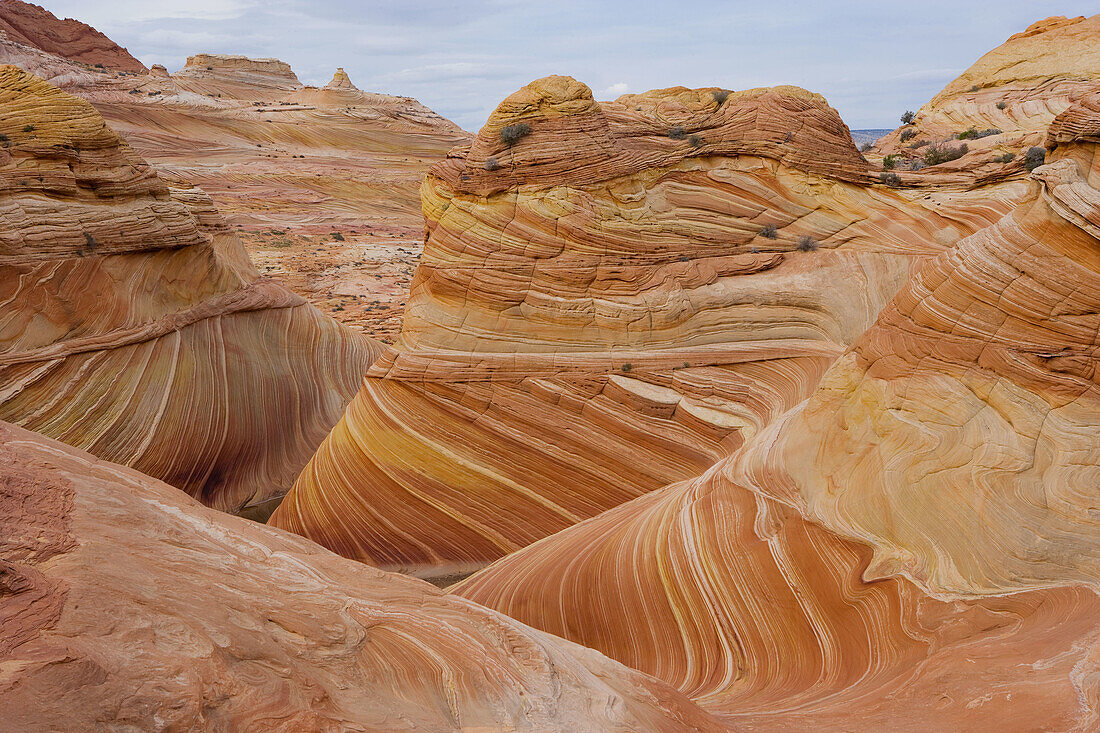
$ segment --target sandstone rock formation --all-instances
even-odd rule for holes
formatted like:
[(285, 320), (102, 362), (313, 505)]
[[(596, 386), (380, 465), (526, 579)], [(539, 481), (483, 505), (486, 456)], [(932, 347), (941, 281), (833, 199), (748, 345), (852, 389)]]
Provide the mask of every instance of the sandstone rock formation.
[(749, 439), (743, 448), (699, 477), (647, 495), (515, 553), (456, 586), (456, 592), (544, 630), (570, 638), (673, 684), (712, 712), (760, 730), (1094, 730), (1100, 723), (1100, 518), (1097, 514), (1100, 458), (1100, 192), (1097, 188), (1100, 100), (1093, 95), (1061, 114), (1051, 129), (1052, 161), (1033, 172), (1030, 197), (1008, 215), (923, 264), (865, 333), (829, 368), (812, 396)]
[(144, 64), (97, 30), (81, 22), (71, 19), (61, 20), (40, 6), (16, 0), (0, 0), (0, 33), (4, 33), (12, 41), (83, 64), (107, 70), (138, 73), (146, 71)]
[(342, 67), (338, 67), (331, 81), (325, 87), (325, 89), (346, 90), (357, 90), (358, 88), (353, 84), (345, 71)]
[[(1055, 117), (1083, 96), (1095, 90), (1100, 74), (1100, 15), (1068, 19), (1060, 16), (1038, 21), (981, 58), (918, 111), (912, 125), (904, 125), (877, 142), (875, 149), (880, 155), (897, 154), (906, 162), (921, 159), (929, 144), (959, 145), (959, 134), (972, 152), (966, 159), (944, 165), (947, 171), (982, 176), (1000, 176), (1022, 173), (1023, 153), (1031, 146), (1042, 145), (1044, 133)], [(1004, 163), (993, 159), (1014, 156), (1013, 160)]]
[(418, 190), (426, 169), (469, 135), (412, 98), (363, 92), (342, 83), (324, 88), (303, 87), (288, 65), (279, 60), (198, 54), (175, 76), (157, 64), (146, 75), (106, 72), (0, 36), (0, 63), (11, 63), (95, 104), (113, 128), (152, 164), (208, 191), (232, 228), (240, 229), (245, 246), (263, 271), (273, 274), (328, 315), (390, 341), (396, 336), (412, 270), (408, 263), (419, 254), (423, 230)]
[(91, 105), (11, 66), (0, 67), (0, 338), (0, 417), (160, 478), (221, 509), (233, 510), (283, 494), (354, 393), (377, 348), (373, 342), (327, 319), (298, 296), (257, 273), (240, 244), (203, 191), (160, 177), (107, 126)]
[(299, 537), (206, 509), (167, 484), (0, 422), (0, 715), (9, 730), (378, 730), (715, 731), (725, 729), (667, 685), (575, 645), (537, 631), (413, 579), (387, 574), (336, 556)]
[[(361, 392), (270, 522), (303, 534), (336, 551), (383, 567), (434, 576), (468, 572), (560, 529), (670, 483), (696, 476), (810, 394), (826, 366), (867, 327), (905, 281), (913, 264), (1001, 217), (1027, 186), (1016, 182), (977, 193), (912, 195), (875, 184), (841, 120), (819, 95), (788, 87), (735, 93), (677, 88), (596, 103), (587, 87), (567, 77), (550, 77), (531, 84), (502, 102), (469, 150), (458, 150), (434, 169), (422, 188), (428, 238), (409, 297), (400, 342), (371, 368)], [(504, 130), (528, 131), (510, 143)]]

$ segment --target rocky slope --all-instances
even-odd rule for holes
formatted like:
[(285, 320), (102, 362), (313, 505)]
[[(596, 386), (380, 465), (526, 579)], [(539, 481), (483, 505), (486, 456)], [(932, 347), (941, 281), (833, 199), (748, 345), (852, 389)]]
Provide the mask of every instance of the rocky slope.
[(343, 73), (338, 83), (319, 88), (302, 85), (290, 67), (282, 61), (197, 53), (175, 74), (156, 66), (147, 74), (109, 73), (0, 37), (0, 63), (12, 63), (92, 103), (141, 156), (159, 168), (207, 190), (263, 271), (278, 277), (330, 316), (388, 340), (395, 339), (415, 257), (419, 254), (423, 230), (418, 190), (425, 171), (455, 144), (467, 141), (470, 136), (414, 99), (359, 91)]
[(668, 686), (588, 650), (537, 631), (413, 579), (387, 574), (333, 555), (301, 538), (206, 509), (167, 484), (0, 422), (0, 715), (11, 730), (378, 730), (715, 731), (725, 729)]
[(924, 264), (866, 332), (827, 371), (813, 394), (698, 479), (666, 488), (526, 548), (456, 586), (456, 592), (546, 630), (563, 635), (668, 681), (716, 713), (759, 730), (796, 728), (934, 730), (1093, 730), (1100, 722), (1100, 571), (1097, 490), (1100, 340), (1100, 191), (1096, 187), (1100, 103), (1095, 96), (1062, 113), (1051, 129), (1055, 160), (1033, 172), (1030, 197), (1007, 216)]
[(13, 67), (0, 67), (0, 327), (0, 417), (170, 482), (218, 508), (232, 510), (282, 494), (339, 416), (377, 352), (376, 344), (327, 318), (296, 295), (255, 271), (240, 243), (202, 191), (159, 176), (118, 137), (91, 105)]
[[(791, 87), (734, 92), (673, 88), (597, 104), (586, 86), (565, 76), (532, 83), (501, 103), (473, 144), (435, 167), (422, 188), (428, 233), (398, 342), (374, 367), (342, 422), (320, 449), (271, 521), (350, 557), (427, 576), (466, 572), (583, 519), (672, 482), (696, 476), (809, 394), (828, 364), (862, 332), (905, 281), (913, 264), (999, 218), (1027, 187), (1017, 182), (975, 193), (913, 195), (876, 184), (838, 115), (817, 95)], [(510, 145), (501, 131), (528, 130)]]
[[(875, 143), (877, 155), (899, 155), (899, 168), (906, 168), (911, 161), (922, 161), (931, 144), (953, 148), (965, 143), (971, 152), (964, 159), (936, 166), (937, 170), (982, 177), (1011, 175), (1020, 171), (1027, 148), (1042, 145), (1045, 132), (1056, 116), (1096, 88), (1100, 73), (1100, 16), (1069, 18), (1058, 16), (1037, 22), (988, 53), (917, 111), (912, 124), (904, 125)], [(1011, 157), (1015, 158), (1002, 162), (993, 159)]]
[(148, 70), (141, 62), (97, 30), (74, 19), (61, 20), (40, 6), (16, 0), (0, 0), (0, 34), (5, 34), (7, 39), (84, 65), (112, 71), (143, 73)]

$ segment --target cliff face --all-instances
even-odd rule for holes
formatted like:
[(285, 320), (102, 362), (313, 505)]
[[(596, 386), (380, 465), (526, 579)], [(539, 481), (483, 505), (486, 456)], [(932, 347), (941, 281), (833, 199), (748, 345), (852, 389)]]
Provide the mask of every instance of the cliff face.
[(827, 365), (866, 328), (904, 282), (913, 264), (1003, 215), (1023, 187), (1017, 184), (945, 199), (873, 186), (839, 116), (818, 96), (792, 87), (736, 93), (676, 88), (597, 104), (586, 86), (564, 76), (536, 81), (502, 102), (469, 150), (457, 150), (430, 174), (421, 191), (429, 236), (414, 280), (399, 342), (373, 366), (358, 397), (271, 521), (352, 557), (385, 567), (436, 575), (468, 571), (579, 521), (672, 482), (696, 476), (809, 394)]
[(256, 272), (238, 241), (205, 194), (180, 182), (170, 187), (108, 127), (93, 107), (11, 66), (0, 67), (0, 303), (0, 417), (170, 482), (218, 508), (232, 510), (282, 494), (340, 414), (377, 350), (373, 342), (327, 319), (297, 296)]
[(143, 730), (404, 730), (521, 729), (566, 731), (725, 730), (669, 686), (585, 649), (530, 628), (413, 579), (387, 574), (338, 557), (301, 538), (209, 510), (164, 483), (0, 422), (0, 655), (0, 715), (12, 730), (127, 728)]
[(0, 33), (5, 33), (10, 40), (83, 64), (113, 71), (140, 73), (147, 71), (144, 64), (97, 30), (81, 22), (71, 19), (60, 20), (42, 7), (17, 0), (0, 0)]
[(1047, 137), (1058, 142), (1049, 162), (1032, 173), (1029, 196), (1006, 216), (921, 265), (875, 321), (829, 368), (807, 401), (795, 406), (697, 479), (669, 486), (514, 553), (454, 587), (455, 592), (660, 677), (731, 722), (750, 721), (756, 729), (895, 730), (1094, 729), (1100, 719), (1096, 680), (1100, 672), (1098, 475), (1100, 411), (1100, 190), (1096, 189), (1100, 106), (1092, 96), (1059, 115)]

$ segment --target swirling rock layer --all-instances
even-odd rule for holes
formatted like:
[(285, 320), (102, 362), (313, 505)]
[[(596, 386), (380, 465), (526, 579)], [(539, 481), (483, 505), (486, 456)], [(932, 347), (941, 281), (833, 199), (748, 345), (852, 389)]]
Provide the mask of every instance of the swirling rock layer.
[(1097, 516), (1100, 341), (1100, 192), (1088, 182), (1097, 180), (1096, 104), (1078, 103), (1050, 132), (1060, 142), (1053, 162), (1034, 171), (1031, 197), (1007, 216), (922, 265), (869, 329), (830, 367), (809, 399), (772, 423), (700, 478), (661, 489), (519, 551), (455, 586), (455, 592), (535, 626), (587, 645), (671, 683), (714, 712), (757, 729), (1094, 730), (1100, 723), (1100, 520)]
[[(467, 572), (554, 532), (668, 483), (696, 476), (809, 394), (826, 366), (867, 327), (908, 276), (912, 264), (1000, 217), (1024, 188), (1017, 184), (977, 194), (911, 196), (864, 183), (863, 164), (838, 116), (819, 96), (791, 88), (734, 93), (676, 88), (598, 104), (584, 85), (563, 76), (536, 81), (503, 102), (468, 152), (457, 151), (424, 182), (422, 198), (428, 233), (397, 345), (373, 366), (358, 397), (270, 521), (315, 539), (337, 552), (387, 568), (437, 575)], [(526, 125), (529, 132), (509, 147), (499, 133), (510, 125)], [(699, 136), (701, 140), (670, 138), (670, 125)], [(838, 171), (837, 177), (822, 176), (826, 161)]]
[(413, 579), (387, 574), (335, 556), (301, 538), (209, 510), (162, 482), (0, 422), (0, 715), (11, 730), (79, 730), (130, 728), (140, 730), (393, 730), (716, 731), (724, 728), (668, 686), (595, 653), (530, 628)]
[(201, 190), (170, 187), (108, 127), (92, 106), (10, 66), (0, 72), (0, 286), (0, 417), (166, 480), (218, 508), (232, 510), (282, 494), (343, 409), (375, 353), (375, 344), (327, 319), (300, 298), (257, 273), (237, 240)]

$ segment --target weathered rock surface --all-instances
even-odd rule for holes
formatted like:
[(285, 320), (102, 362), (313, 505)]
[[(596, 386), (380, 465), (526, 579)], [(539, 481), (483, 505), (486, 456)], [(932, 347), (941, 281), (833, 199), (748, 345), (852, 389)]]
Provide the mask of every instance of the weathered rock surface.
[(139, 73), (146, 71), (144, 64), (97, 30), (81, 22), (71, 19), (61, 20), (40, 6), (16, 0), (0, 0), (0, 34), (6, 34), (8, 39), (73, 61), (107, 70)]
[(1091, 97), (1063, 113), (1048, 135), (1059, 142), (1051, 162), (1033, 172), (1031, 197), (1005, 217), (923, 264), (867, 331), (829, 368), (811, 397), (750, 438), (739, 451), (695, 479), (658, 491), (527, 547), (459, 584), (454, 591), (544, 630), (578, 641), (673, 684), (712, 712), (758, 730), (1094, 730), (1100, 723), (1100, 474), (1100, 339), (1100, 208), (1097, 101)]
[[(667, 484), (696, 476), (810, 394), (826, 366), (864, 330), (905, 281), (913, 264), (1001, 217), (1027, 188), (1023, 183), (948, 197), (874, 187), (843, 123), (819, 96), (792, 87), (736, 93), (676, 88), (596, 104), (586, 86), (564, 76), (535, 81), (503, 102), (471, 147), (435, 167), (422, 188), (428, 238), (406, 309), (401, 338), (371, 369), (361, 392), (271, 520), (339, 552), (386, 568), (436, 575), (468, 572), (560, 529)], [(529, 131), (510, 146), (499, 133), (508, 126), (526, 125)]]
[(669, 686), (584, 648), (550, 636), (410, 578), (388, 574), (333, 555), (307, 540), (205, 508), (170, 486), (10, 425), (0, 423), (0, 715), (9, 730), (400, 730), (715, 731), (725, 729)]
[(177, 180), (172, 187), (130, 149), (91, 106), (12, 66), (0, 67), (0, 317), (0, 417), (170, 482), (218, 508), (232, 510), (282, 494), (340, 415), (378, 349), (374, 343), (325, 317), (300, 298), (257, 272), (206, 194)]

